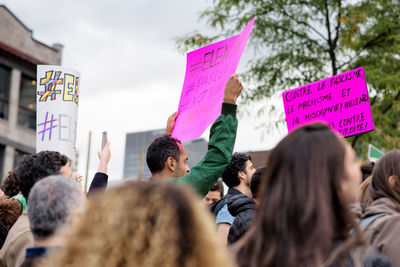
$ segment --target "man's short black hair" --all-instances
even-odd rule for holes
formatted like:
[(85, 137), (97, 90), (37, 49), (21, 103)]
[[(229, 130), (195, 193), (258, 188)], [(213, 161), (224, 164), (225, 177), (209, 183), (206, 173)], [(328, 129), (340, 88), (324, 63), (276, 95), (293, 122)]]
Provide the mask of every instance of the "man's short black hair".
[(240, 184), (240, 179), (239, 181), (238, 175), (239, 171), (242, 171), (246, 173), (246, 162), (251, 159), (250, 155), (243, 153), (234, 153), (231, 160), (229, 164), (224, 171), (222, 175), (222, 178), (225, 184), (230, 188), (237, 186)]
[(168, 135), (164, 135), (155, 139), (148, 148), (146, 156), (146, 161), (149, 168), (152, 174), (162, 171), (164, 169), (165, 163), (168, 157), (172, 157), (178, 161), (181, 152), (178, 144), (182, 143), (179, 140), (175, 139)]
[(19, 164), (15, 170), (15, 175), (17, 179), (19, 187), (24, 197), (28, 200), (29, 193), (34, 184), (38, 181), (46, 177), (51, 175), (58, 174), (61, 167), (67, 165), (69, 160), (66, 156), (54, 151), (42, 151), (38, 153), (26, 156)]
[(256, 198), (258, 194), (259, 189), (259, 185), (263, 174), (265, 169), (265, 167), (261, 167), (260, 169), (259, 167), (253, 175), (250, 183), (250, 187), (252, 194), (253, 198)]

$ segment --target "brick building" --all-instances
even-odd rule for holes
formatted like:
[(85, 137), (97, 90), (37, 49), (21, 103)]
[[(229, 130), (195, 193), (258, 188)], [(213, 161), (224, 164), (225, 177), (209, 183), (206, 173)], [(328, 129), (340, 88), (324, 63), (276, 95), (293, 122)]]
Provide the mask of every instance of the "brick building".
[(34, 153), (36, 145), (36, 67), (38, 64), (61, 65), (62, 45), (56, 44), (49, 46), (33, 38), (32, 31), (26, 26), (4, 5), (0, 5), (0, 171), (1, 179), (5, 177), (8, 171), (14, 169), (25, 153)]

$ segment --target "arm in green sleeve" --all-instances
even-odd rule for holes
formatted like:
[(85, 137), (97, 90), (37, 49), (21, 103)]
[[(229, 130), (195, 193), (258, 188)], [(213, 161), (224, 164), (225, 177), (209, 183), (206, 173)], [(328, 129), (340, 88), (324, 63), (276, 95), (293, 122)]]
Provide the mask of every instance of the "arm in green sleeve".
[(192, 168), (190, 173), (182, 177), (169, 179), (168, 181), (171, 182), (185, 183), (189, 185), (202, 197), (204, 197), (222, 174), (229, 163), (231, 159), (235, 142), (237, 129), (236, 108), (237, 106), (233, 104), (223, 103), (221, 114), (211, 127), (210, 136), (207, 153), (201, 161), (197, 165)]

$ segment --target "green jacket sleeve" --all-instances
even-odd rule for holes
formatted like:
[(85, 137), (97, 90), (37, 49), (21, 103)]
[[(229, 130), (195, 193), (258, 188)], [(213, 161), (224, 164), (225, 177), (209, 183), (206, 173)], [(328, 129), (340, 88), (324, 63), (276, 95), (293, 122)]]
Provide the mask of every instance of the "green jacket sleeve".
[(182, 177), (169, 179), (168, 181), (188, 184), (202, 197), (204, 197), (222, 174), (229, 163), (231, 159), (235, 142), (237, 129), (236, 108), (237, 106), (233, 104), (223, 103), (221, 114), (211, 127), (208, 150), (205, 156), (197, 165), (192, 168), (190, 173)]

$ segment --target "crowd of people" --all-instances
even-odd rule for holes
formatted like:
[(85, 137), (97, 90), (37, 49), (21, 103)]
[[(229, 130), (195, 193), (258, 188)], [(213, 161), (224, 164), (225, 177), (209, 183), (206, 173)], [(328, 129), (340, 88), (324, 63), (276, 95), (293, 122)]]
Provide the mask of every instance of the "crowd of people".
[[(0, 267), (58, 266), (113, 267), (134, 266), (199, 267), (210, 266), (255, 267), (278, 266), (354, 266), (377, 267), (400, 266), (400, 255), (396, 253), (400, 245), (396, 235), (400, 230), (400, 180), (400, 150), (389, 151), (376, 164), (368, 163), (361, 166), (351, 146), (327, 125), (322, 123), (304, 125), (289, 133), (270, 152), (263, 167), (254, 168), (251, 156), (244, 153), (233, 153), (237, 130), (236, 101), (244, 87), (236, 74), (226, 82), (221, 114), (211, 127), (208, 151), (202, 160), (190, 169), (187, 162), (189, 156), (181, 142), (171, 136), (177, 113), (168, 119), (165, 135), (154, 140), (148, 148), (146, 161), (152, 175), (147, 182), (130, 181), (119, 186), (108, 188), (107, 166), (111, 156), (109, 141), (99, 155), (99, 166), (86, 195), (82, 190), (78, 175), (72, 173), (69, 159), (56, 151), (44, 151), (26, 156), (2, 183), (0, 201)], [(229, 189), (225, 195), (224, 185)]]

